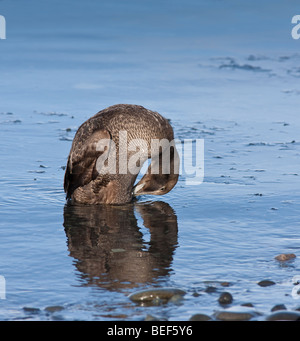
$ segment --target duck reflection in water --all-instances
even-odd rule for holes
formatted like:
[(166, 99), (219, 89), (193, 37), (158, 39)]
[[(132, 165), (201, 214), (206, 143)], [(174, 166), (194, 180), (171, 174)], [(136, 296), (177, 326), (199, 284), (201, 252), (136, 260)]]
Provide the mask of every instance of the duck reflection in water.
[[(177, 244), (177, 216), (169, 204), (160, 201), (142, 203), (134, 202), (129, 204), (117, 206), (109, 205), (88, 205), (66, 204), (64, 210), (64, 226), (68, 241), (70, 256), (76, 259), (76, 267), (79, 271), (83, 285), (95, 285), (112, 290), (117, 290), (123, 288), (130, 288), (142, 283), (152, 283), (162, 276), (166, 276), (170, 273), (173, 254)], [(150, 241), (145, 242), (136, 217), (136, 212), (142, 217), (144, 226), (150, 230)]]

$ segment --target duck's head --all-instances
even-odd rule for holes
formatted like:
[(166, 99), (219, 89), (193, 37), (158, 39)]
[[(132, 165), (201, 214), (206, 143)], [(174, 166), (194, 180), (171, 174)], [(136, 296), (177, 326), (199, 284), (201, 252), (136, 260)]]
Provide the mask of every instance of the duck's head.
[[(148, 195), (163, 195), (171, 191), (176, 184), (178, 180), (179, 174), (179, 164), (180, 162), (178, 153), (175, 146), (170, 150), (170, 154), (168, 171), (166, 173), (162, 160), (163, 159), (162, 155), (158, 155), (157, 158), (152, 159), (152, 161), (146, 173), (138, 183), (133, 188), (133, 196)], [(158, 163), (159, 167), (159, 174), (152, 174), (152, 168), (153, 170)]]
[(162, 175), (158, 174), (146, 174), (138, 183), (133, 189), (133, 196), (148, 195), (163, 195), (167, 193), (176, 185), (178, 178), (178, 174), (171, 174), (173, 175), (165, 174)]

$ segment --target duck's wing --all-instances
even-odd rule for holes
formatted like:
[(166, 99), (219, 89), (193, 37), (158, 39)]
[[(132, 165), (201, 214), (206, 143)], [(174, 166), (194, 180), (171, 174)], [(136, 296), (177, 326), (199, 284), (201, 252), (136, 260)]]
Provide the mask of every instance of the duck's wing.
[(64, 179), (64, 189), (68, 200), (76, 188), (86, 185), (97, 177), (99, 173), (99, 170), (96, 166), (98, 157), (105, 153), (109, 153), (111, 142), (111, 136), (108, 130), (102, 129), (94, 132), (88, 138), (84, 138), (84, 135), (75, 136), (68, 159)]

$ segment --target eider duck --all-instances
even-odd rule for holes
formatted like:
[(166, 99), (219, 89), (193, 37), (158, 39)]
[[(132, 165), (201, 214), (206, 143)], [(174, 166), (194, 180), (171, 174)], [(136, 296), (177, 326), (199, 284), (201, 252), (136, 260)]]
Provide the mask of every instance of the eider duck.
[[(90, 118), (79, 127), (75, 135), (68, 158), (64, 180), (64, 189), (66, 193), (66, 199), (80, 204), (122, 204), (130, 202), (135, 196), (148, 194), (157, 195), (162, 195), (169, 192), (177, 183), (179, 170), (179, 158), (174, 141), (174, 133), (169, 121), (159, 114), (137, 105), (119, 104), (106, 108)], [(134, 184), (143, 163), (151, 157), (151, 162), (146, 173), (135, 187)], [(159, 148), (153, 148), (153, 141), (167, 141), (167, 144), (158, 144)], [(130, 171), (129, 166), (135, 170)]]

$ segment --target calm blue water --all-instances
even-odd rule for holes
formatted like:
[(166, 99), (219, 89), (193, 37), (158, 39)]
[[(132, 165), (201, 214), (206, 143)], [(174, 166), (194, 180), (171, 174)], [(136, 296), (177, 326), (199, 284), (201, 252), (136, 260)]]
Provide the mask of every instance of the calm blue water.
[[(281, 303), (293, 310), (300, 302), (291, 295), (293, 276), (300, 275), (299, 202), (300, 151), (299, 84), (300, 41), (291, 38), (291, 18), (298, 10), (296, 1), (263, 1), (240, 5), (240, 1), (125, 1), (52, 1), (47, 3), (35, 0), (23, 2), (3, 0), (0, 4), (0, 14), (5, 16), (7, 24), (7, 40), (0, 40), (0, 274), (6, 281), (6, 299), (0, 299), (0, 320), (30, 319), (143, 320), (148, 314), (171, 320), (187, 320), (195, 313), (211, 314), (220, 308), (217, 299), (223, 290), (229, 291), (233, 296), (235, 305), (251, 302), (258, 311), (266, 315), (275, 304)], [(178, 139), (205, 139), (205, 177), (202, 185), (187, 186), (183, 175), (174, 190), (163, 197), (143, 197), (137, 203), (120, 208), (72, 208), (65, 206), (65, 198), (62, 186), (65, 166), (72, 139), (79, 125), (97, 111), (115, 103), (135, 103), (160, 112), (170, 119)], [(140, 307), (130, 301), (127, 296), (136, 290), (153, 287), (179, 287), (187, 292), (185, 299), (178, 304), (151, 307)], [(295, 253), (296, 259), (283, 265), (273, 258), (280, 253)], [(277, 283), (270, 287), (261, 287), (256, 284), (265, 278)], [(61, 310), (50, 314), (44, 309), (50, 306), (60, 306)], [(229, 287), (223, 288), (222, 282), (229, 282)], [(214, 287), (214, 292), (207, 292), (207, 287)]]

